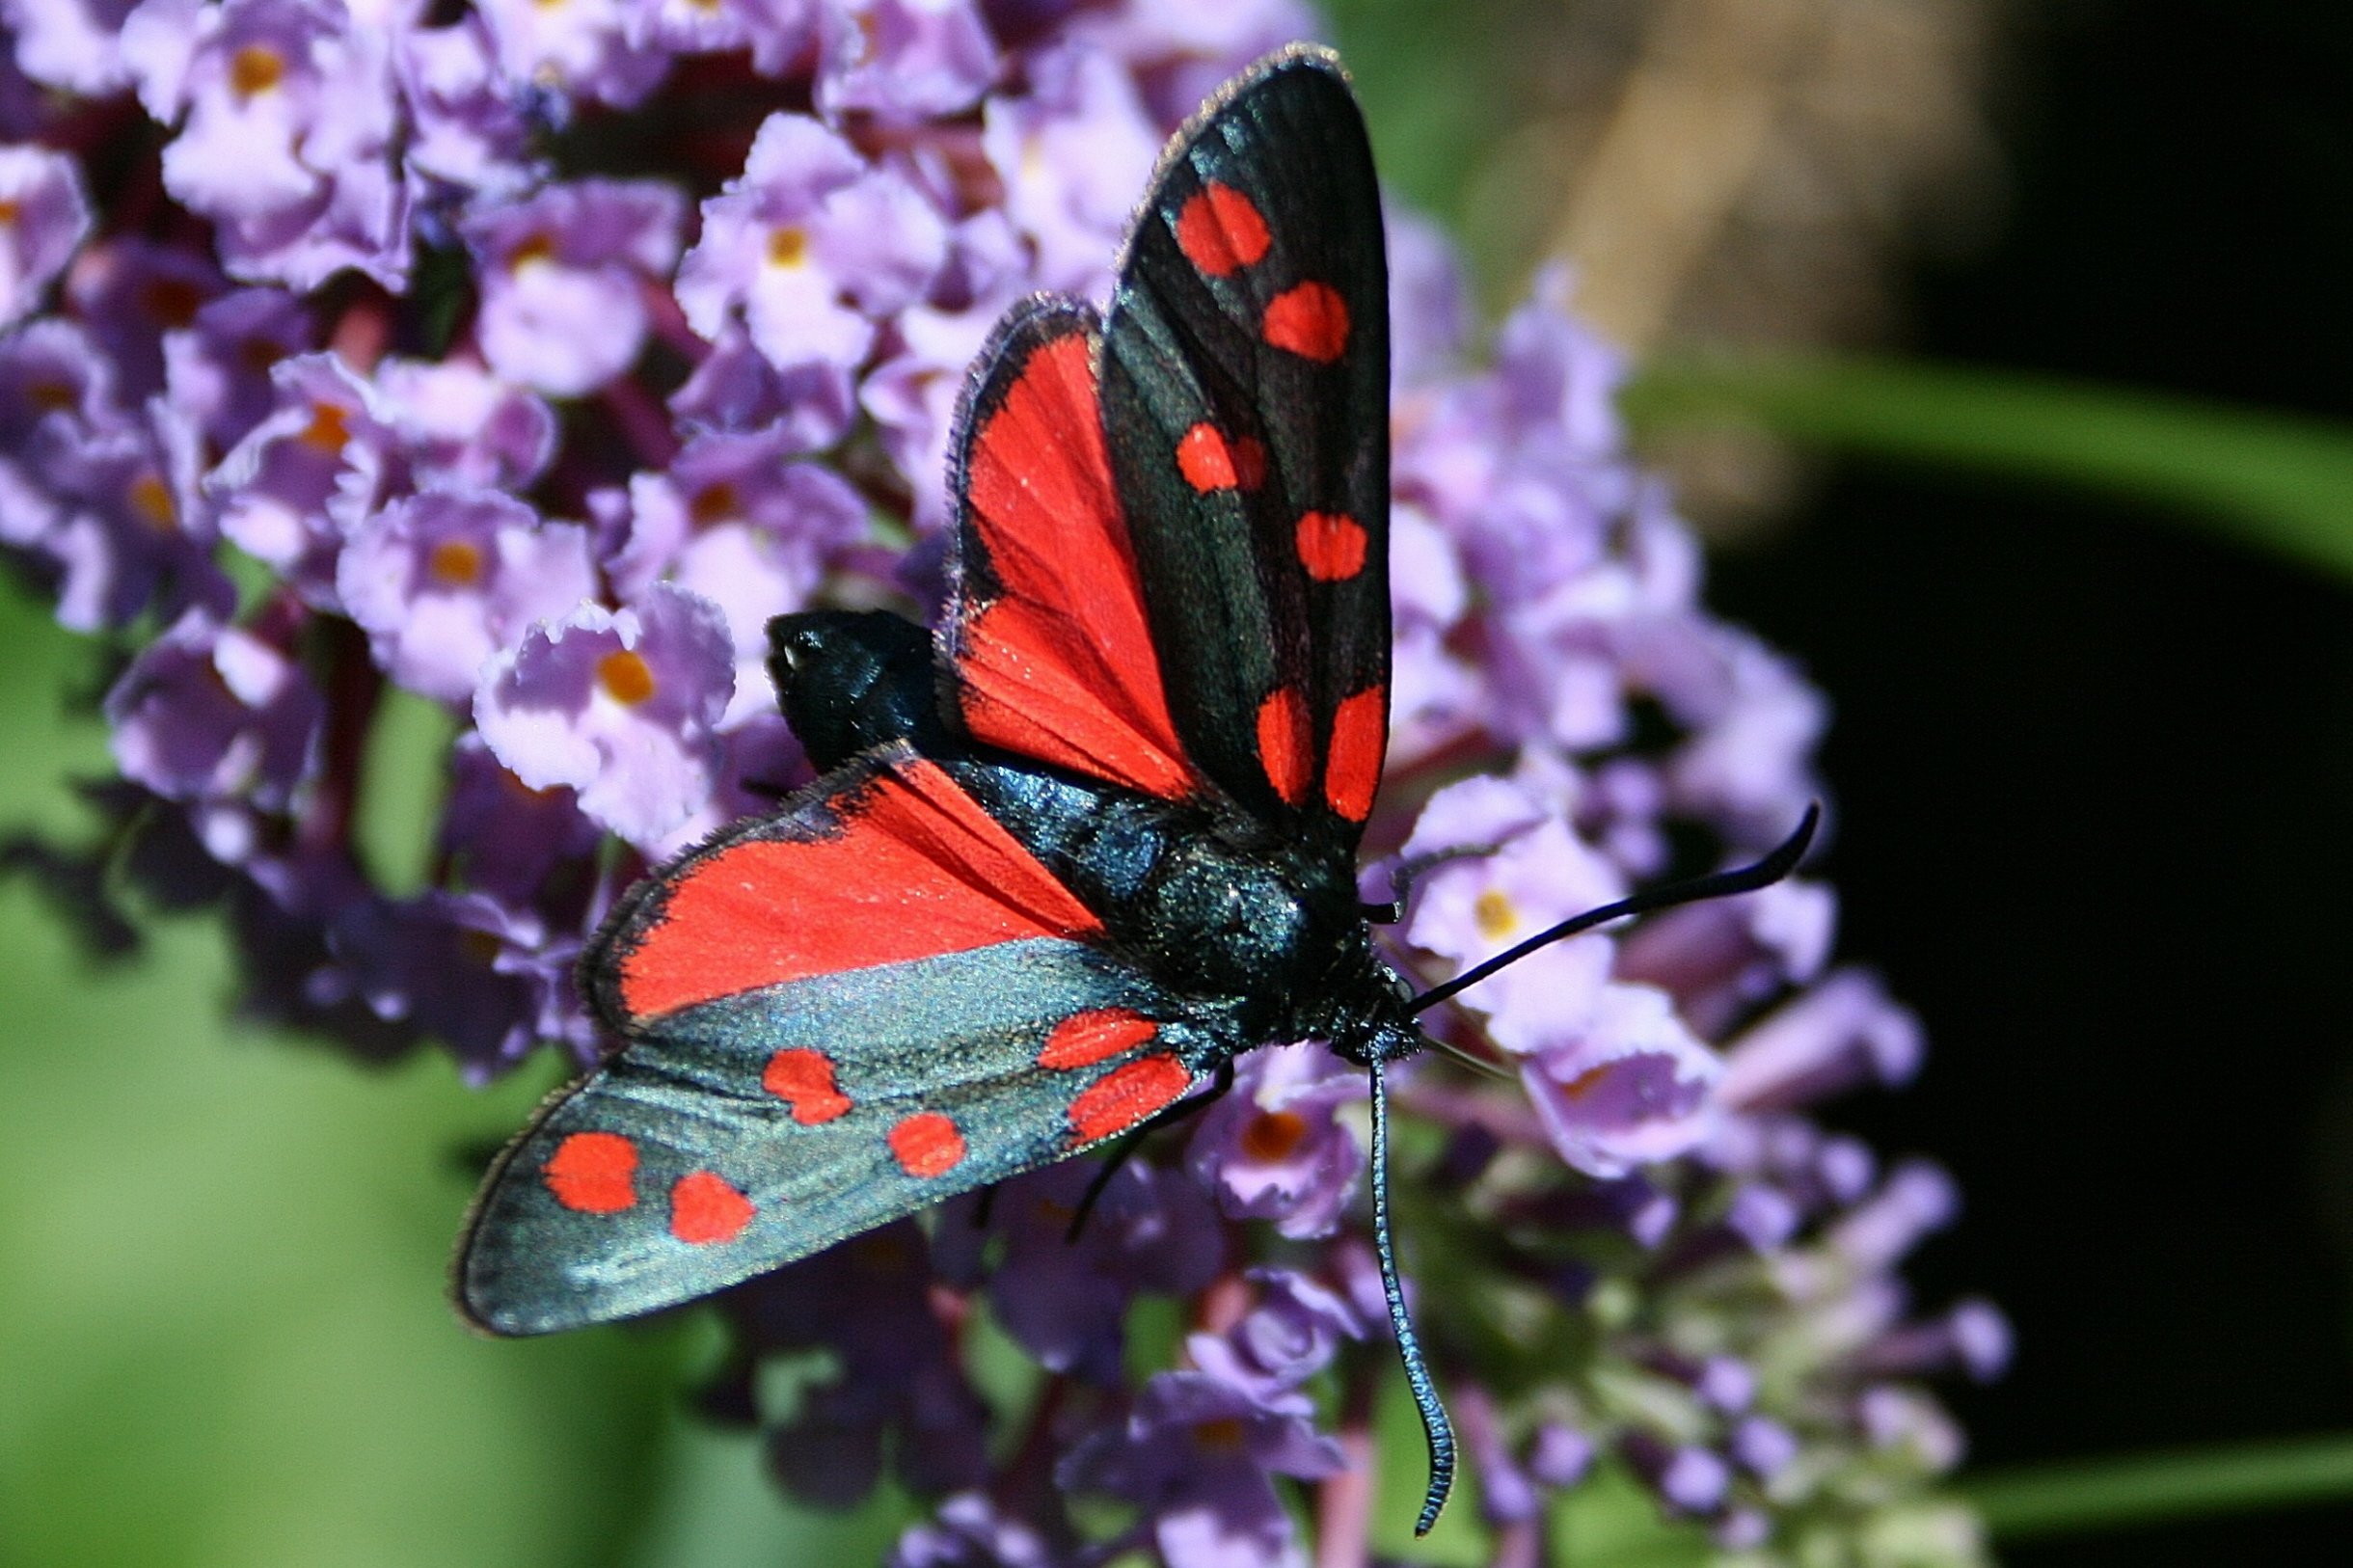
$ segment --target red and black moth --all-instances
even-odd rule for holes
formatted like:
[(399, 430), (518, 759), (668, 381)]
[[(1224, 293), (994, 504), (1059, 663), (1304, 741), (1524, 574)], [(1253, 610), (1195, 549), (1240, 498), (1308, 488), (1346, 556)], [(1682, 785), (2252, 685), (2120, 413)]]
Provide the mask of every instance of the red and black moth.
[(1356, 848), (1381, 781), (1390, 673), (1387, 276), (1379, 198), (1362, 118), (1334, 57), (1303, 46), (1265, 58), (1228, 85), (1169, 145), (1129, 235), (1107, 314), (1070, 298), (1035, 297), (1007, 315), (972, 371), (955, 443), (953, 590), (937, 638), (889, 613), (802, 612), (771, 623), (771, 668), (784, 713), (823, 776), (770, 816), (742, 823), (641, 882), (621, 901), (582, 960), (584, 988), (627, 1046), (545, 1108), (490, 1171), (454, 1264), (459, 1310), (494, 1334), (535, 1334), (646, 1313), (716, 1291), (957, 1194), (1096, 1147), (1229, 1080), (1235, 1056), (1263, 1043), (1319, 1038), (1371, 1073), (1373, 1217), (1391, 1314), (1430, 1443), (1431, 1477), (1417, 1529), (1432, 1525), (1450, 1488), (1455, 1446), (1407, 1314), (1388, 1228), (1386, 1065), (1425, 1046), (1415, 1014), (1539, 944), (1643, 908), (1763, 884), (1795, 865), (1806, 829), (1765, 863), (1598, 909), (1419, 996), (1378, 953), (1357, 889)]

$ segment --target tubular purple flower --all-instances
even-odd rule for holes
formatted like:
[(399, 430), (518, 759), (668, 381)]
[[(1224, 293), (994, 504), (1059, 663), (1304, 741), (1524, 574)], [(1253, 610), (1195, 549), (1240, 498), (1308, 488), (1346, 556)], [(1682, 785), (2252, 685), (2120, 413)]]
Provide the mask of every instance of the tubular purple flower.
[(530, 623), (559, 619), (593, 596), (596, 584), (586, 529), (580, 525), (543, 521), (527, 505), (498, 492), (435, 491), (403, 500), (373, 515), (352, 531), (338, 560), (338, 592), (347, 613), (368, 635), (377, 662), (396, 681), (413, 690), (455, 704), (472, 698), (489, 657), (517, 639)]
[(1221, 1210), (1233, 1219), (1273, 1219), (1279, 1233), (1296, 1240), (1330, 1234), (1358, 1190), (1364, 1158), (1354, 1136), (1334, 1119), (1336, 1107), (1364, 1098), (1363, 1075), (1318, 1044), (1273, 1046), (1248, 1054), (1237, 1066), (1234, 1088), (1202, 1115), (1189, 1146), (1188, 1160), (1195, 1176), (1215, 1195)]
[(649, 328), (643, 289), (677, 264), (685, 203), (675, 189), (658, 182), (593, 179), (544, 187), (523, 203), (481, 210), (464, 229), (481, 268), (482, 304), (476, 329), (484, 358), (498, 374), (554, 396), (577, 396), (597, 390), (629, 368), (641, 351)]
[(847, 0), (822, 11), (815, 101), (824, 117), (838, 122), (846, 115), (866, 112), (887, 122), (913, 122), (959, 114), (973, 107), (999, 73), (999, 57), (975, 0)]
[(92, 219), (78, 166), (67, 155), (33, 147), (0, 146), (0, 330), (14, 325), (37, 310), (46, 289), (91, 232)]
[(739, 313), (762, 353), (781, 371), (824, 364), (851, 369), (866, 360), (878, 321), (919, 300), (946, 257), (947, 226), (927, 196), (887, 166), (871, 166), (847, 141), (809, 117), (779, 113), (763, 123), (742, 174), (703, 206), (702, 235), (678, 267), (677, 301), (696, 332), (715, 340)]
[(612, 612), (589, 604), (555, 621), (537, 624), (485, 667), (474, 697), (473, 716), (494, 756), (528, 787), (574, 789), (583, 813), (654, 854), (711, 830), (697, 816), (710, 800), (719, 762), (715, 733), (733, 689), (733, 647), (723, 613), (707, 599), (657, 582), (634, 608)]

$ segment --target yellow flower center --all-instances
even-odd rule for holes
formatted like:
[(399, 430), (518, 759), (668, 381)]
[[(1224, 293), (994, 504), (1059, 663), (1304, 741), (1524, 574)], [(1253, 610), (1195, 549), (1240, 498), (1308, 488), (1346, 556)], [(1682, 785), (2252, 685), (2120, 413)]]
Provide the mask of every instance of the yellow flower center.
[(240, 98), (248, 98), (276, 87), (284, 76), (285, 65), (284, 57), (275, 49), (265, 44), (252, 43), (240, 47), (231, 58), (229, 74), (231, 89)]
[(632, 650), (623, 649), (605, 656), (597, 665), (597, 679), (608, 694), (625, 706), (636, 706), (651, 697), (657, 688), (653, 672), (642, 656)]
[(798, 268), (806, 263), (810, 238), (804, 229), (796, 225), (786, 225), (771, 231), (768, 248), (768, 260), (771, 265), (782, 268)]
[(481, 581), (485, 556), (479, 546), (470, 540), (446, 539), (433, 547), (428, 559), (428, 572), (436, 581), (450, 587), (469, 586)]
[(520, 273), (531, 266), (551, 261), (555, 255), (555, 245), (553, 237), (543, 232), (536, 232), (527, 237), (511, 252), (508, 264), (511, 271)]
[(1499, 889), (1489, 889), (1478, 896), (1474, 908), (1474, 919), (1482, 934), (1491, 939), (1498, 939), (1518, 930), (1521, 916), (1509, 897)]

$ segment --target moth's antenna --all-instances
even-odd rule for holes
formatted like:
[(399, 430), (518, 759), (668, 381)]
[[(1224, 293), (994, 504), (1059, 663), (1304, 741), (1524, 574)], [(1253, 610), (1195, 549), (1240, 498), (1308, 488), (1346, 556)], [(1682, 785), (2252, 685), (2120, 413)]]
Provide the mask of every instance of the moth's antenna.
[(1370, 1176), (1373, 1200), (1374, 1238), (1388, 1309), (1408, 1383), (1425, 1431), (1429, 1462), (1429, 1483), (1414, 1533), (1424, 1536), (1433, 1527), (1449, 1495), (1456, 1465), (1456, 1444), (1450, 1420), (1441, 1402), (1409, 1314), (1394, 1257), (1389, 1211), (1388, 1183), (1388, 1110), (1382, 1059), (1375, 1054), (1369, 1062), (1371, 1124)]
[(1572, 918), (1420, 994), (1408, 1004), (1408, 1011), (1418, 1013), (1452, 997), (1547, 945), (1618, 919), (1675, 906), (1755, 891), (1782, 879), (1796, 868), (1810, 844), (1820, 822), (1821, 806), (1810, 804), (1796, 830), (1776, 849), (1754, 864), (1645, 890)]

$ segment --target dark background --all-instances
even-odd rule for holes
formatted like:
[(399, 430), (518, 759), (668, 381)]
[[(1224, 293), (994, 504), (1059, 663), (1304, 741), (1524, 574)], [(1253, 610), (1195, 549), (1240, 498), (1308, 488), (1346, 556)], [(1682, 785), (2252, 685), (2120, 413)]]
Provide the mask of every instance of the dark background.
[[(1961, 1177), (1969, 1213), (1911, 1269), (1925, 1300), (1983, 1289), (2014, 1316), (2020, 1351), (2005, 1381), (1954, 1398), (1985, 1466), (2353, 1426), (2344, 1243), (2353, 1210), (2353, 968), (2344, 906), (2353, 879), (2353, 593), (2337, 583), (2117, 503), (1845, 466), (1771, 547), (1717, 557), (1713, 603), (1803, 660), (1836, 706), (1824, 764), (1841, 811), (1827, 872), (1845, 897), (1844, 954), (1880, 965), (1931, 1028), (1929, 1068), (1913, 1090), (1832, 1112), (1890, 1149), (1932, 1151)], [(2012, 26), (1996, 119), (2009, 170), (2009, 214), (1988, 247), (1961, 263), (1914, 263), (1907, 349), (1924, 358), (2054, 372), (2334, 416), (2352, 415), (2353, 16), (2338, 6), (2138, 4), (2044, 6)], [(2011, 1564), (2343, 1563), (2353, 1549), (2353, 1506), (2305, 1509), (2006, 1548)]]

